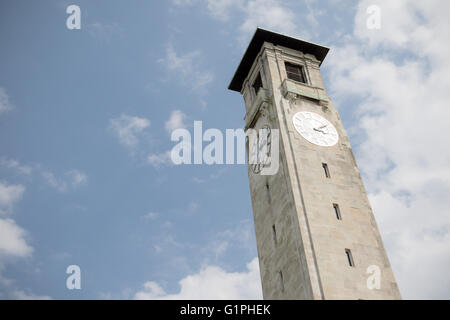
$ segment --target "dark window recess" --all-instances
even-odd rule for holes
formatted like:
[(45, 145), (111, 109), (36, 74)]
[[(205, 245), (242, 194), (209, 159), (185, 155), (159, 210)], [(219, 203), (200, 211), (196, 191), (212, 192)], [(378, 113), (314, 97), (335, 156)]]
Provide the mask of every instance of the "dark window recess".
[(330, 174), (329, 172), (328, 165), (326, 163), (322, 163), (323, 168), (324, 172), (326, 178), (330, 178)]
[(275, 225), (272, 226), (273, 236), (274, 243), (276, 246), (277, 242), (277, 236), (276, 229)]
[(345, 251), (349, 265), (350, 267), (354, 267), (354, 263), (351, 251), (350, 249), (345, 249)]
[(255, 91), (255, 94), (258, 94), (259, 89), (263, 87), (262, 82), (261, 76), (259, 73), (258, 75), (253, 83), (253, 85), (252, 85)]
[(284, 280), (282, 271), (279, 271), (280, 283), (281, 290), (283, 293), (285, 289), (284, 284)]
[(267, 196), (268, 201), (268, 205), (271, 206), (271, 198), (269, 185), (267, 182), (266, 186)]
[(289, 63), (286, 62), (285, 65), (286, 70), (288, 79), (303, 83), (306, 83), (306, 78), (304, 73), (304, 69), (302, 66)]
[(341, 214), (338, 204), (333, 204), (334, 211), (337, 219), (340, 220), (342, 220)]

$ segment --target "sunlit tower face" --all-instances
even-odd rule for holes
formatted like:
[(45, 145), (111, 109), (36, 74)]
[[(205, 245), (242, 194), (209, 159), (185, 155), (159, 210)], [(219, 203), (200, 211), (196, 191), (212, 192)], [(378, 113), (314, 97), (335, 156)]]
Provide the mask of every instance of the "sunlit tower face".
[[(252, 129), (259, 133), (263, 129), (271, 133), (269, 137), (249, 145), (249, 153), (261, 150), (265, 144), (278, 145), (277, 152), (266, 153), (267, 159), (279, 159), (279, 169), (267, 175), (263, 172), (264, 163), (249, 163), (248, 172), (264, 299), (401, 299), (365, 190), (349, 141), (338, 113), (325, 90), (320, 71), (320, 67), (329, 49), (325, 47), (261, 29), (257, 29), (228, 88), (242, 94), (245, 102), (245, 129)], [(379, 289), (368, 285), (369, 270), (379, 271)], [(273, 140), (277, 132), (277, 141)]]

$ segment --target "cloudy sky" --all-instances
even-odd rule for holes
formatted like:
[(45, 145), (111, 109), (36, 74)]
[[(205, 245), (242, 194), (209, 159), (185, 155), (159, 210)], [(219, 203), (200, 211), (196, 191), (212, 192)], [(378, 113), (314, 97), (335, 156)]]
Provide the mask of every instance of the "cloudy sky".
[[(450, 42), (450, 3), (446, 1), (242, 0), (100, 1), (10, 1), (0, 3), (0, 298), (86, 299), (211, 298), (262, 298), (247, 176), (246, 165), (171, 165), (168, 152), (174, 146), (169, 134), (176, 128), (192, 129), (194, 120), (202, 120), (204, 128), (234, 129), (243, 127), (244, 105), (240, 95), (226, 88), (257, 25), (261, 27), (312, 41), (332, 48), (321, 68), (327, 91), (338, 108), (347, 129), (403, 298), (450, 298), (450, 135), (448, 131), (450, 123)], [(66, 267), (78, 264), (82, 275), (81, 290), (66, 289)], [(81, 8), (81, 30), (68, 30), (66, 8), (73, 3)], [(381, 29), (367, 29), (367, 9), (376, 4), (381, 10)]]

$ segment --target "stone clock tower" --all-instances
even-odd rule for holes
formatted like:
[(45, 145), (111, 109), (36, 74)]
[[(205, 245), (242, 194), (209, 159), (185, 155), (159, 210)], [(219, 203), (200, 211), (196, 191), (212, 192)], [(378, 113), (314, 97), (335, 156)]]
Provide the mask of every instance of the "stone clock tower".
[[(268, 131), (272, 141), (268, 147), (272, 163), (276, 157), (279, 161), (277, 168), (264, 175), (264, 165), (250, 165), (248, 171), (264, 299), (401, 299), (400, 294), (374, 218), (350, 144), (338, 113), (327, 94), (321, 77), (320, 67), (329, 49), (322, 46), (261, 29), (257, 29), (228, 88), (243, 94), (246, 110), (245, 129), (254, 129), (259, 132)], [(279, 150), (269, 150), (278, 141)], [(275, 135), (269, 132), (277, 132), (279, 137), (274, 141)]]

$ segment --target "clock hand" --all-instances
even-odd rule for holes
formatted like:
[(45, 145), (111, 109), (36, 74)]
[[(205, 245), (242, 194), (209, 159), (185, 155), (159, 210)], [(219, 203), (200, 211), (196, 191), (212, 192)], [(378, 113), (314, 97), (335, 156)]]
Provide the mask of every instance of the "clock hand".
[(327, 134), (327, 133), (319, 129), (315, 128), (312, 129), (318, 132), (321, 132), (323, 134)]

